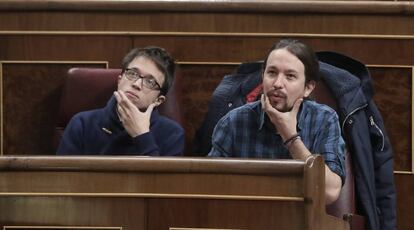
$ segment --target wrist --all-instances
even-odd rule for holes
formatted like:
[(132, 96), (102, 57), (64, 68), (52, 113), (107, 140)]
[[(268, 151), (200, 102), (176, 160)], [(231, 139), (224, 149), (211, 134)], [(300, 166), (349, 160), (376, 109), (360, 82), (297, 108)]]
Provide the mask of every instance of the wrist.
[(289, 149), (292, 144), (298, 140), (302, 139), (301, 138), (299, 134), (300, 133), (296, 133), (292, 135), (283, 142), (285, 143), (283, 143), (286, 148)]
[(299, 134), (298, 133), (296, 130), (286, 131), (285, 129), (283, 132), (279, 132), (280, 137), (281, 136), (284, 143), (294, 136)]
[(132, 132), (129, 133), (132, 138), (134, 138), (141, 135), (146, 133), (149, 132), (149, 129), (139, 129), (141, 130), (136, 130)]

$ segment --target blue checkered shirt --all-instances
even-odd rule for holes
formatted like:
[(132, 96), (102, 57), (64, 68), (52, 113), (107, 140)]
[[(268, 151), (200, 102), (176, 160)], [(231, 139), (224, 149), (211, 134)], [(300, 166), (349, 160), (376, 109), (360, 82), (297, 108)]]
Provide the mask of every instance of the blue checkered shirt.
[[(215, 157), (265, 158), (274, 159), (291, 159), (288, 149), (283, 145), (283, 141), (264, 111), (262, 109), (260, 101), (249, 103), (242, 106), (231, 111), (219, 120), (213, 132), (212, 141), (212, 148), (208, 156)], [(317, 153), (323, 156), (326, 164), (332, 171), (341, 177), (343, 184), (345, 180), (345, 168), (344, 163), (345, 153), (345, 144), (343, 139), (341, 133), (338, 117), (335, 111), (326, 105), (319, 104), (313, 101), (305, 100), (302, 105), (298, 113), (298, 122), (297, 129), (304, 144), (311, 153)]]

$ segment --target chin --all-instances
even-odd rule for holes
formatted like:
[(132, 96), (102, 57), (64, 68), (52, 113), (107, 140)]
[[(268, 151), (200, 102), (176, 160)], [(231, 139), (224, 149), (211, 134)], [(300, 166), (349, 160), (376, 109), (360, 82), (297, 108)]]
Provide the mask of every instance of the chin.
[(278, 103), (271, 103), (271, 105), (272, 107), (280, 112), (286, 112), (286, 108), (285, 106)]
[(291, 111), (292, 108), (287, 108), (289, 107), (281, 105), (277, 105), (275, 106), (271, 106), (280, 112), (287, 112)]
[(144, 110), (145, 112), (146, 108), (146, 107), (143, 106), (138, 104), (134, 104), (136, 108), (137, 108), (141, 111)]

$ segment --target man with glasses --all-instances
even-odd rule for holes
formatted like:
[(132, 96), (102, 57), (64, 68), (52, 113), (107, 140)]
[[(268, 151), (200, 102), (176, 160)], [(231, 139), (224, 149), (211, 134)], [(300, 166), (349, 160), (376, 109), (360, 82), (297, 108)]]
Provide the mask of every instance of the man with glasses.
[(172, 84), (174, 78), (175, 66), (174, 59), (163, 49), (158, 47), (134, 48), (124, 57), (122, 65), (122, 72), (118, 79), (118, 89), (104, 108), (78, 113), (71, 120), (66, 128), (57, 152), (59, 154), (110, 154), (115, 155), (119, 154), (128, 155), (182, 155), (184, 146), (184, 131), (179, 124), (159, 114), (156, 107), (165, 101), (167, 93)]

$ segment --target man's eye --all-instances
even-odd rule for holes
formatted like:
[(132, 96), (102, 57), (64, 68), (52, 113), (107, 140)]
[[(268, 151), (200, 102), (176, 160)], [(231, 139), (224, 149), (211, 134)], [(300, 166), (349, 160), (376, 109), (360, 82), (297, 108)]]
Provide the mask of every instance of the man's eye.
[(148, 84), (152, 85), (153, 87), (155, 84), (155, 80), (150, 78), (147, 78), (146, 80)]
[(286, 76), (288, 77), (286, 78), (292, 80), (296, 78), (296, 75), (292, 74), (287, 74)]
[(270, 70), (268, 70), (267, 73), (269, 76), (272, 76), (276, 75), (276, 71)]
[(137, 77), (139, 74), (134, 71), (129, 71), (126, 73), (130, 76)]

